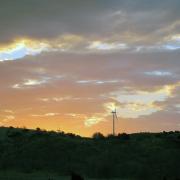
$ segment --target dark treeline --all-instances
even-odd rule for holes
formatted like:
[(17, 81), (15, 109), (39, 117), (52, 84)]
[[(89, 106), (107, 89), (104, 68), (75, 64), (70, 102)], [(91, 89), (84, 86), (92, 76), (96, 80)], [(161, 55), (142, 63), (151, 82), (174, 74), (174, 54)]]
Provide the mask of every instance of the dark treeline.
[(177, 131), (173, 132), (151, 133), (121, 134), (114, 136), (110, 135), (105, 137), (100, 133), (95, 133), (92, 138), (85, 138), (71, 134), (66, 134), (63, 132), (44, 131), (39, 129), (34, 130), (0, 127), (0, 171), (12, 171), (10, 170), (26, 173), (30, 173), (38, 171), (45, 172), (54, 172), (60, 175), (69, 175), (70, 172), (75, 172), (85, 177), (98, 178), (108, 178), (115, 177), (122, 178), (145, 179), (176, 179), (180, 178), (180, 132)]

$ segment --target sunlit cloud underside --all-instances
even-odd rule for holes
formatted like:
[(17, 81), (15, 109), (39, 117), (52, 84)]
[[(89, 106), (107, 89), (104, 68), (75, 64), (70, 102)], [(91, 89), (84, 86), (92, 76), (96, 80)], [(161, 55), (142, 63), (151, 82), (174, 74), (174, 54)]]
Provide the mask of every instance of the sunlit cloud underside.
[(116, 52), (122, 52), (141, 53), (168, 51), (172, 51), (180, 49), (180, 34), (172, 35), (171, 37), (167, 37), (161, 42), (156, 42), (155, 44), (149, 45), (131, 44), (131, 42), (122, 42), (119, 40), (114, 41), (113, 39), (103, 40), (94, 40), (91, 38), (84, 37), (78, 35), (68, 34), (66, 35), (62, 35), (56, 38), (57, 39), (48, 40), (24, 39), (15, 40), (13, 43), (6, 45), (0, 46), (0, 61), (15, 60), (23, 58), (28, 55), (35, 56), (40, 54), (46, 52), (58, 51), (62, 53), (64, 52), (83, 53), (88, 53), (99, 52), (103, 53)]
[(162, 104), (158, 104), (158, 103), (167, 101), (168, 99), (173, 97), (173, 93), (176, 88), (180, 87), (180, 83), (175, 84), (163, 86), (151, 91), (133, 90), (132, 89), (128, 91), (124, 90), (125, 91), (118, 91), (112, 92), (108, 95), (106, 96), (110, 99), (115, 100), (114, 102), (112, 101), (104, 104), (104, 107), (106, 111), (104, 114), (98, 114), (88, 118), (84, 121), (86, 126), (91, 126), (100, 122), (105, 121), (106, 121), (107, 117), (111, 115), (109, 114), (116, 109), (119, 118), (138, 118), (142, 116), (147, 116), (157, 112), (163, 110), (167, 107), (166, 106)]
[[(120, 117), (127, 118), (138, 118), (141, 116), (145, 116), (162, 110), (166, 107), (163, 105), (157, 103), (164, 102), (168, 99), (173, 97), (173, 94), (174, 90), (180, 86), (180, 82), (176, 84), (163, 86), (153, 91), (132, 90), (126, 91), (127, 90), (121, 91), (122, 90), (119, 91), (111, 92), (110, 95), (111, 98), (116, 101), (117, 105), (117, 111)], [(109, 105), (108, 103), (106, 106), (108, 110)]]

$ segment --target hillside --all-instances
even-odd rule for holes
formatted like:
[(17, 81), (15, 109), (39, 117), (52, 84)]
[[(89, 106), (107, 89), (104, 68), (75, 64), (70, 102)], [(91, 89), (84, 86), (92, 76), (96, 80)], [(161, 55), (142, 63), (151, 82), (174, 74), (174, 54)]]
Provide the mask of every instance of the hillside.
[(180, 132), (145, 133), (127, 134), (120, 134), (115, 137), (111, 136), (105, 137), (97, 134), (94, 138), (85, 138), (71, 134), (66, 134), (63, 132), (49, 132), (38, 129), (34, 130), (0, 127), (0, 172), (11, 171), (15, 171), (29, 174), (37, 172), (49, 172), (56, 173), (62, 176), (66, 176), (72, 171), (80, 174), (86, 177), (95, 178), (113, 178), (152, 179), (163, 179), (164, 177), (173, 179), (180, 178)]

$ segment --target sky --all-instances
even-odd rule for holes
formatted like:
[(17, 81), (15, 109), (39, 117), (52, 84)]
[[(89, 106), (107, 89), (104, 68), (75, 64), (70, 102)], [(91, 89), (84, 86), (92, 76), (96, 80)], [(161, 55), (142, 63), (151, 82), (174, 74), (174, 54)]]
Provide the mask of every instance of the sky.
[(116, 133), (155, 132), (180, 130), (180, 10), (180, 0), (174, 0), (93, 0), (0, 0), (0, 126), (8, 126), (45, 129), (50, 130), (60, 130), (90, 137), (94, 132), (101, 132), (106, 135), (112, 133), (112, 110), (116, 109), (118, 118), (116, 122)]

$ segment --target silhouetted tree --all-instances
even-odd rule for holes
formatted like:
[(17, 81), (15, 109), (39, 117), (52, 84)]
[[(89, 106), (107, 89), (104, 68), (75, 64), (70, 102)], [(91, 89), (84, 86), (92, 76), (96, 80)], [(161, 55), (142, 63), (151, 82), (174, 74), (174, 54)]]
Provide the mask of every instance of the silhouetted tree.
[(112, 134), (109, 134), (108, 133), (107, 138), (113, 138), (116, 137)]
[(42, 130), (38, 127), (37, 126), (36, 131), (40, 131)]
[(104, 139), (104, 135), (102, 133), (98, 132), (94, 133), (92, 137), (95, 139)]
[(129, 140), (130, 138), (130, 136), (128, 134), (124, 133), (120, 134), (120, 132), (118, 135), (119, 139), (125, 140)]

